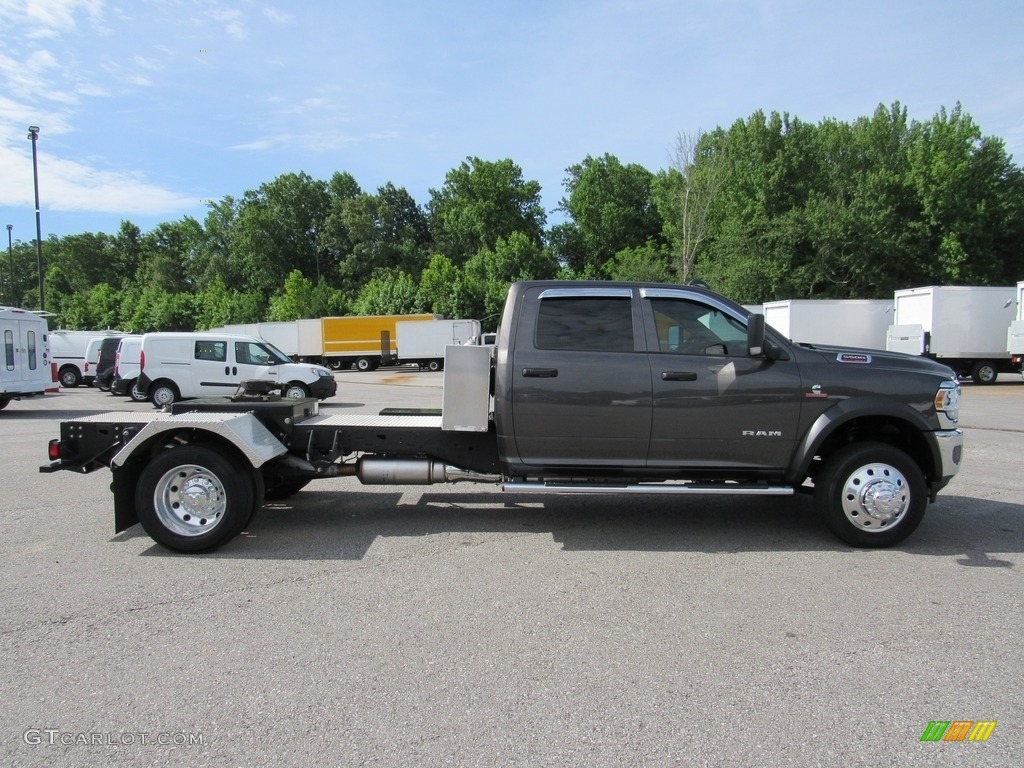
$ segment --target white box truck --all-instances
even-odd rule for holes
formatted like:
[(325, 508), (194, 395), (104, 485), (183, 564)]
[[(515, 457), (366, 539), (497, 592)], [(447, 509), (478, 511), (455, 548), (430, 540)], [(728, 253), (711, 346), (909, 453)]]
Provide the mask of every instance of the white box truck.
[(994, 384), (999, 373), (1020, 372), (1020, 362), (1012, 363), (1010, 352), (1006, 352), (1006, 334), (1014, 312), (1015, 292), (1014, 287), (964, 286), (929, 286), (894, 291), (894, 324), (887, 330), (886, 350), (926, 356), (950, 366), (961, 377), (969, 376), (976, 384)]
[(0, 365), (0, 410), (6, 407), (10, 401), (43, 394), (50, 389), (55, 389), (56, 373), (49, 356), (47, 336), (47, 321), (29, 310), (0, 306), (0, 339), (3, 359)]
[(1019, 367), (1024, 359), (1024, 280), (1016, 284), (1016, 319), (1012, 321), (1007, 331), (1007, 350), (1011, 356), (1011, 363)]
[(226, 325), (215, 329), (210, 329), (211, 332), (239, 334), (261, 338), (269, 342), (296, 362), (320, 364), (323, 356), (323, 346), (321, 320), (318, 318), (289, 321), (276, 321)]
[(798, 299), (767, 302), (762, 306), (765, 322), (795, 343), (885, 350), (887, 329), (893, 322), (893, 302), (889, 300), (854, 300)]
[(464, 346), (480, 336), (481, 330), (480, 322), (476, 320), (429, 320), (427, 321), (400, 321), (396, 323), (396, 340), (397, 356), (399, 364), (417, 364), (422, 370), (439, 371), (444, 367), (445, 349), (448, 345)]

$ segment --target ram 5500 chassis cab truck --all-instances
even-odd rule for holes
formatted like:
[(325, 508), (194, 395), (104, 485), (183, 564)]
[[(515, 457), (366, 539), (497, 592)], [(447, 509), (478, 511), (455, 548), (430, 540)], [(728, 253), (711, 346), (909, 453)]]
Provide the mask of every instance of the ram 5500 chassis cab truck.
[(702, 287), (626, 283), (536, 281), (513, 284), (508, 294), (495, 345), (448, 347), (441, 412), (413, 413), (387, 408), (378, 415), (321, 416), (315, 399), (281, 399), (256, 381), (234, 396), (177, 403), (168, 412), (100, 414), (64, 421), (41, 471), (112, 469), (116, 532), (139, 522), (154, 540), (173, 550), (196, 552), (219, 547), (244, 529), (265, 499), (283, 499), (317, 478), (355, 476), (364, 484), (412, 485), (462, 481), (490, 483), (519, 494), (812, 494), (825, 522), (851, 546), (886, 546), (901, 541), (919, 525), (928, 502), (951, 480), (961, 464), (963, 434), (957, 427), (959, 386), (951, 369), (925, 358), (886, 352), (793, 344), (765, 326), (764, 318)]

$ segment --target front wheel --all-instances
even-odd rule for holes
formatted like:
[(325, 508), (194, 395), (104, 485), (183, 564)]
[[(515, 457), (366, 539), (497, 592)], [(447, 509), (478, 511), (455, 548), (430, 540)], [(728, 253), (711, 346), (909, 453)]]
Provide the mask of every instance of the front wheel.
[(182, 552), (197, 552), (211, 550), (224, 544), (240, 532), (249, 520), (255, 507), (254, 484), (242, 462), (204, 446), (191, 444), (172, 448), (156, 456), (142, 471), (136, 488), (135, 501), (139, 521), (148, 534), (158, 543), (170, 549)]
[(994, 364), (989, 361), (980, 361), (973, 366), (971, 374), (972, 381), (976, 384), (983, 385), (988, 385), (996, 383), (998, 376), (998, 372)]
[(850, 545), (858, 547), (886, 547), (901, 542), (918, 527), (924, 515), (927, 502), (927, 491), (924, 476), (919, 466), (904, 452), (883, 443), (862, 443), (845, 446), (828, 459), (815, 481), (814, 500), (832, 531)]
[(299, 399), (309, 397), (309, 392), (306, 386), (298, 382), (293, 382), (287, 386), (284, 392), (284, 398), (289, 399)]

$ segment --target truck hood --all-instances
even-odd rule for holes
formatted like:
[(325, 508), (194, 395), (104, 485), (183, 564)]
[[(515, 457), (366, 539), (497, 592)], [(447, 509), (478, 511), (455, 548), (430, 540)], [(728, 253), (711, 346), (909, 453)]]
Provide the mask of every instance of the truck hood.
[(815, 344), (798, 344), (800, 348), (819, 353), (825, 361), (837, 366), (854, 366), (920, 373), (931, 373), (944, 378), (956, 378), (955, 372), (947, 366), (926, 357), (874, 349), (867, 349)]

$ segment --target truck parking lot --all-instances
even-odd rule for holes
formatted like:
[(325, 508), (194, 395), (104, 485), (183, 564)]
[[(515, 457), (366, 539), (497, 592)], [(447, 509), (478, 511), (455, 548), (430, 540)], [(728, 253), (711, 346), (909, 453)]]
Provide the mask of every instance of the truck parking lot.
[[(736, 498), (518, 497), (484, 486), (374, 488), (352, 478), (327, 480), (260, 511), (248, 532), (209, 555), (181, 556), (162, 549), (136, 527), (114, 537), (109, 472), (38, 474), (61, 417), (153, 407), (81, 388), (10, 404), (0, 415), (4, 451), (0, 599), (0, 759), (7, 765), (234, 765), (251, 764), (596, 766), (939, 765), (1024, 765), (1024, 722), (1021, 458), (1024, 453), (1024, 385), (1013, 375), (992, 386), (964, 386), (965, 465), (906, 542), (890, 550), (850, 550), (814, 518), (809, 499)], [(326, 413), (376, 413), (380, 407), (439, 407), (442, 374), (383, 368), (373, 373), (337, 373), (338, 395), (320, 405)], [(997, 721), (987, 742), (921, 742), (930, 721)]]

